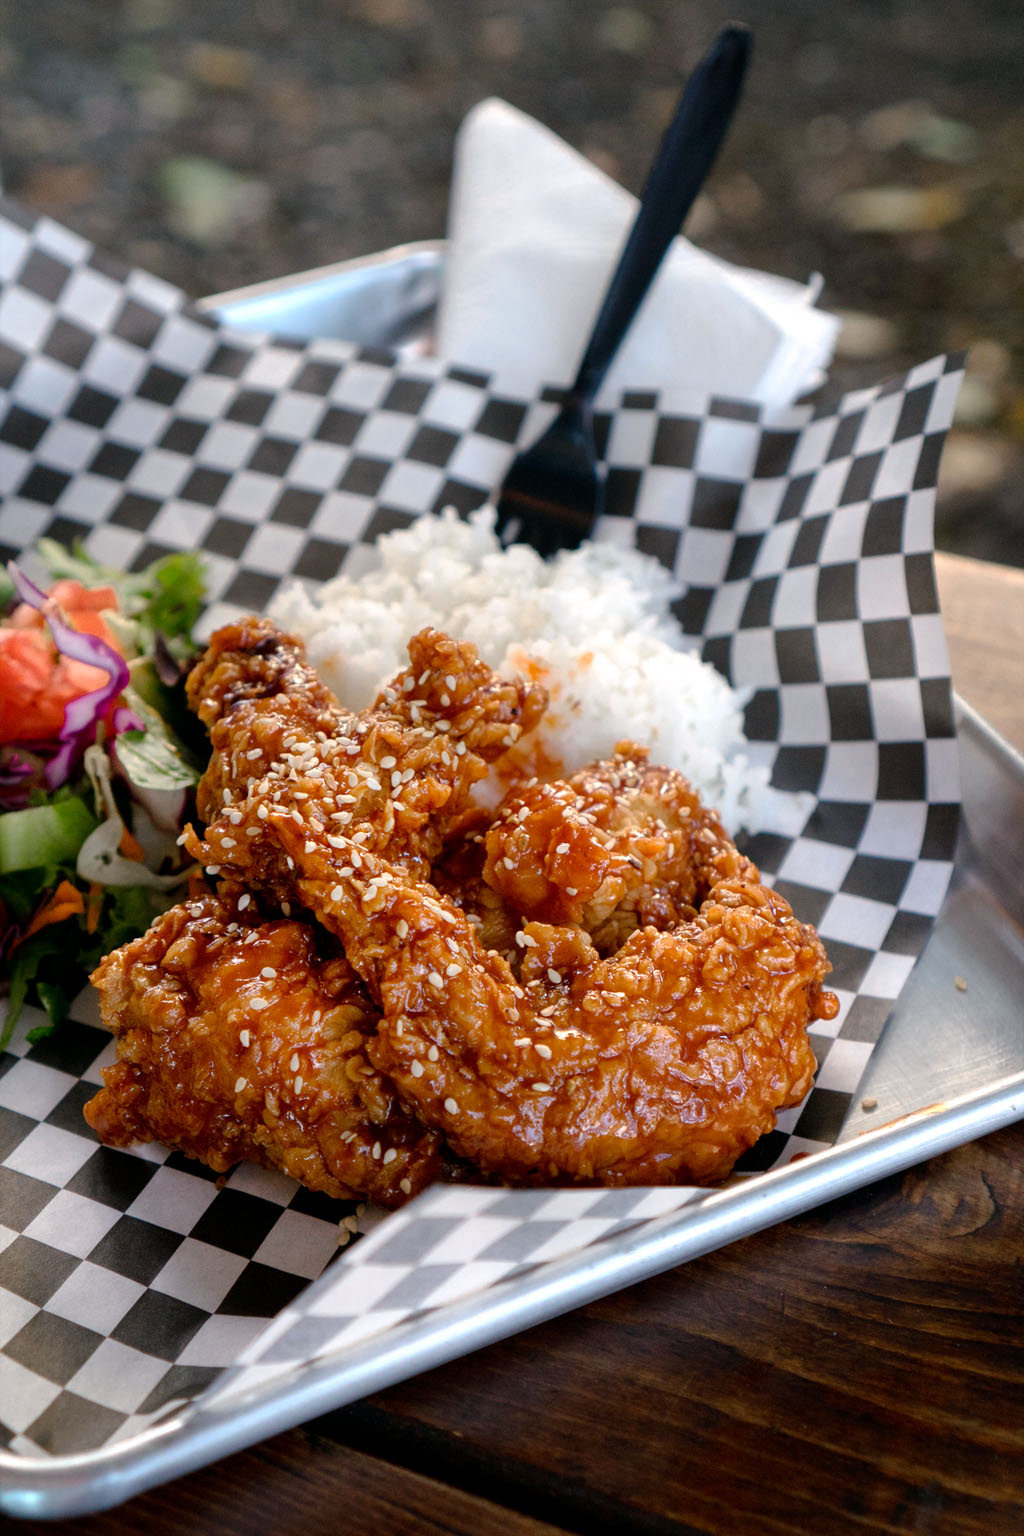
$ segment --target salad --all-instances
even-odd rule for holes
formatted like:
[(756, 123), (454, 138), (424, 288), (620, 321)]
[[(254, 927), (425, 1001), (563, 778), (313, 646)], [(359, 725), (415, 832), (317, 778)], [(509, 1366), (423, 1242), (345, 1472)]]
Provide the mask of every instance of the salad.
[(100, 957), (146, 929), (154, 916), (178, 899), (193, 872), (177, 841), (209, 750), (205, 735), (185, 706), (183, 681), (194, 652), (192, 632), (204, 602), (203, 566), (197, 553), (171, 553), (132, 575), (103, 566), (84, 553), (41, 539), (34, 550), (51, 583), (44, 589), (12, 561), (0, 593), (0, 971), (8, 993), (0, 1046), (5, 1045), (26, 1002), (48, 1016), (28, 1037), (36, 1040), (60, 1023)]

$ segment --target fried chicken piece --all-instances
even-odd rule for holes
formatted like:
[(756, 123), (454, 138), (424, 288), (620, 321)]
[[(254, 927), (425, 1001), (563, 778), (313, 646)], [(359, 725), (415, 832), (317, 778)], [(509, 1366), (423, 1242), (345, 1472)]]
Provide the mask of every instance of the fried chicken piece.
[[(354, 839), (331, 834), (318, 804), (299, 811), (267, 807), (265, 825), (292, 863), (299, 897), (340, 940), (382, 1011), (368, 1055), (395, 1082), (402, 1100), (480, 1170), (517, 1183), (573, 1181), (610, 1184), (719, 1181), (740, 1154), (774, 1124), (776, 1112), (802, 1100), (816, 1066), (805, 1032), (808, 1021), (834, 1015), (839, 1003), (822, 985), (829, 966), (815, 931), (796, 921), (785, 899), (768, 889), (709, 816), (690, 839), (695, 894), (702, 891), (699, 910), (664, 933), (650, 926), (636, 930), (614, 956), (603, 960), (582, 927), (528, 922), (516, 941), (525, 952), (518, 979), (504, 956), (484, 948), (468, 915), (400, 864), (368, 851), (353, 865)], [(611, 776), (623, 770), (609, 764), (598, 773)]]
[(261, 777), (282, 755), (285, 740), (316, 738), (317, 733), (337, 731), (345, 715), (333, 694), (306, 663), (303, 643), (281, 633), (269, 620), (250, 617), (218, 630), (186, 679), (187, 702), (210, 731), (212, 755), (197, 791), (197, 810), (207, 821)]
[(516, 959), (515, 937), (520, 925), (519, 917), (496, 890), (486, 883), (483, 873), (486, 855), (485, 836), (491, 824), (491, 813), (481, 809), (472, 818), (463, 821), (455, 834), (448, 839), (441, 855), (432, 868), (432, 882), (438, 891), (459, 906), (476, 928), (479, 941), (485, 949), (498, 951), (511, 960)]
[(443, 1174), (439, 1136), (399, 1110), (394, 1087), (369, 1060), (365, 1050), (375, 1031), (378, 1012), (335, 942), (305, 924), (286, 920), (260, 922), (248, 895), (205, 895), (188, 901), (157, 918), (146, 934), (106, 957), (91, 977), (100, 994), (103, 1020), (118, 1038), (118, 1060), (103, 1073), (105, 1086), (85, 1107), (86, 1119), (108, 1145), (125, 1146), (140, 1140), (159, 1140), (223, 1172), (243, 1158), (279, 1169), (311, 1188), (339, 1198), (368, 1198), (392, 1208)]
[(652, 926), (662, 931), (694, 916), (699, 892), (697, 844), (709, 834), (720, 849), (732, 848), (717, 815), (702, 805), (697, 794), (679, 772), (647, 764), (648, 749), (622, 741), (614, 757), (560, 781), (531, 783), (507, 796), (486, 834), (482, 880), (513, 912), (546, 924), (583, 926), (601, 954), (613, 954), (637, 927)]
[[(540, 717), (547, 699), (542, 689), (500, 678), (478, 658), (475, 648), (427, 628), (409, 641), (410, 665), (359, 715), (331, 714), (329, 695), (316, 691), (315, 674), (300, 661), (301, 647), (264, 620), (219, 631), (194, 676), (193, 694), (200, 712), (211, 724), (215, 753), (201, 801), (211, 822), (205, 847), (190, 828), (185, 843), (194, 857), (236, 876), (280, 902), (294, 899), (294, 876), (276, 841), (266, 836), (263, 823), (271, 805), (289, 809), (299, 820), (315, 808), (340, 846), (352, 838), (350, 865), (358, 869), (363, 855), (380, 850), (424, 880), (447, 835), (466, 812), (472, 787)], [(283, 676), (298, 693), (296, 705), (277, 690)], [(247, 839), (233, 831), (242, 819), (243, 800), (256, 817), (247, 813)]]

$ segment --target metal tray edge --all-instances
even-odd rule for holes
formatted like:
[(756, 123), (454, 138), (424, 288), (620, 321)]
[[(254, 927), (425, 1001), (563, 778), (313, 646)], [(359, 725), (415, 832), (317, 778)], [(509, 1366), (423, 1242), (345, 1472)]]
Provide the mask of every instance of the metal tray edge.
[(652, 1221), (619, 1239), (614, 1248), (599, 1244), (360, 1343), (343, 1354), (300, 1369), (280, 1383), (238, 1400), (191, 1412), (129, 1440), (94, 1452), (28, 1461), (0, 1450), (0, 1508), (15, 1517), (54, 1519), (98, 1511), (323, 1413), (792, 1217), (1024, 1117), (1024, 1074), (1022, 1070), (974, 1094), (920, 1110), (893, 1124), (715, 1194), (673, 1216)]

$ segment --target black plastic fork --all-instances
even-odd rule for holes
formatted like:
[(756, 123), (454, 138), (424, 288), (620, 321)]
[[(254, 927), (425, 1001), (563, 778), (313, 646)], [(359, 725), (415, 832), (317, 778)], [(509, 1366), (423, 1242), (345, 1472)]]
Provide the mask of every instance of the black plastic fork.
[(639, 208), (603, 302), (575, 381), (565, 396), (557, 417), (536, 443), (516, 456), (501, 486), (497, 503), (497, 531), (503, 543), (526, 541), (543, 555), (578, 546), (588, 535), (603, 506), (604, 481), (598, 465), (593, 426), (593, 402), (610, 365), (664, 257), (708, 175), (737, 105), (750, 53), (752, 35), (743, 27), (726, 27), (693, 72), (663, 138), (642, 193)]

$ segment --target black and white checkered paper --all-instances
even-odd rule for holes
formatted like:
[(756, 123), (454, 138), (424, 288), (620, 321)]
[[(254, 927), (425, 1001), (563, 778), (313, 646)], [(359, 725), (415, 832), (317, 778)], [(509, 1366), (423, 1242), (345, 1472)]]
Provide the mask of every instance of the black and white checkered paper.
[[(948, 663), (932, 567), (932, 514), (939, 457), (959, 386), (963, 360), (939, 358), (877, 388), (770, 419), (744, 403), (628, 393), (597, 425), (608, 472), (607, 510), (596, 537), (651, 552), (687, 584), (675, 611), (705, 657), (748, 694), (746, 734), (779, 788), (810, 791), (812, 809), (796, 828), (757, 834), (748, 851), (824, 939), (842, 1009), (811, 1032), (820, 1067), (812, 1094), (743, 1160), (750, 1172), (832, 1145), (886, 1018), (928, 934), (953, 868), (959, 788)], [(264, 609), (285, 577), (313, 581), (370, 567), (377, 535), (450, 505), (465, 513), (488, 498), (514, 454), (552, 415), (551, 395), (516, 400), (474, 371), (329, 340), (300, 345), (223, 330), (165, 282), (115, 264), (67, 229), (0, 202), (0, 554), (16, 557), (41, 535), (84, 546), (107, 563), (133, 569), (172, 549), (203, 548), (211, 600), (203, 632), (241, 611)], [(133, 1433), (238, 1365), (244, 1382), (325, 1353), (518, 1272), (698, 1198), (688, 1191), (528, 1192), (435, 1188), (340, 1257), (311, 1289), (344, 1235), (374, 1215), (306, 1193), (278, 1175), (243, 1166), (221, 1182), (194, 1163), (150, 1145), (130, 1154), (100, 1147), (80, 1113), (113, 1049), (85, 998), (58, 1035), (29, 1047), (30, 1013), (0, 1065), (0, 1408), (4, 1443), (27, 1456), (89, 1449)]]

